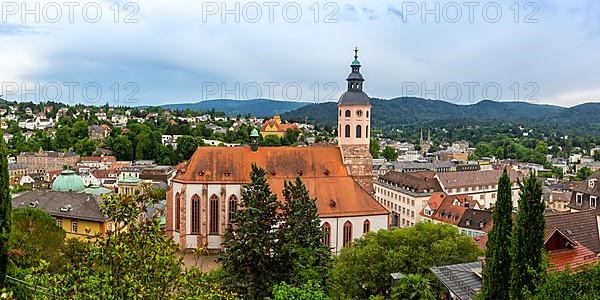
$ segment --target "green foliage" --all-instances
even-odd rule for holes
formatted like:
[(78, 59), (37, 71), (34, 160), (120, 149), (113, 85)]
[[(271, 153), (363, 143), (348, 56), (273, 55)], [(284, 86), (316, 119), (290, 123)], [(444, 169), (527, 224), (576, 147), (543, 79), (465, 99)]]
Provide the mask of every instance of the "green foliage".
[(495, 208), (493, 211), (493, 227), (488, 236), (488, 240), (486, 254), (486, 266), (483, 275), (483, 283), (481, 293), (483, 299), (497, 300), (509, 299), (510, 280), (510, 269), (511, 265), (510, 252), (512, 225), (512, 196), (510, 179), (505, 169), (498, 183), (498, 194)]
[(534, 174), (530, 174), (521, 185), (519, 194), (518, 211), (516, 219), (516, 223), (512, 233), (511, 249), (510, 288), (510, 299), (523, 299), (526, 295), (530, 295), (534, 294), (536, 286), (540, 280), (542, 275), (545, 271), (543, 264), (545, 222), (544, 217), (545, 204), (542, 198), (542, 186), (537, 180)]
[(8, 153), (4, 139), (0, 137), (0, 287), (4, 287), (8, 264), (8, 253), (9, 247), (8, 243), (11, 235), (12, 208), (11, 199), (11, 195), (9, 187), (9, 179), (7, 155)]
[(542, 282), (537, 287), (534, 299), (554, 300), (577, 299), (586, 299), (584, 300), (600, 299), (600, 264), (594, 264), (596, 265), (579, 268), (575, 274), (567, 270), (560, 272), (551, 272), (546, 274)]
[(191, 136), (182, 136), (177, 139), (177, 151), (185, 160), (190, 159), (192, 155), (196, 150), (198, 146), (202, 144), (203, 143), (196, 138)]
[(359, 239), (354, 240), (352, 244), (342, 249), (341, 254), (335, 259), (330, 286), (333, 298), (350, 298), (365, 299), (372, 295), (389, 296), (391, 289), (390, 273), (400, 272), (407, 274), (427, 274), (430, 267), (444, 265), (476, 261), (481, 252), (477, 246), (471, 238), (460, 235), (457, 229), (449, 225), (425, 222), (409, 228), (397, 228), (390, 230), (382, 230), (370, 233)]
[(183, 270), (181, 258), (176, 255), (177, 245), (170, 239), (161, 234), (157, 219), (140, 220), (139, 216), (144, 213), (145, 208), (157, 202), (159, 193), (144, 186), (143, 192), (133, 195), (112, 195), (104, 199), (101, 208), (111, 221), (118, 225), (116, 230), (108, 233), (106, 238), (97, 238), (83, 242), (75, 243), (64, 249), (64, 266), (60, 272), (53, 273), (48, 271), (48, 264), (43, 261), (28, 278), (32, 284), (46, 288), (48, 292), (61, 298), (80, 299), (221, 299), (233, 298), (232, 294), (221, 291), (219, 287), (205, 281), (201, 273), (195, 269)]
[(370, 153), (373, 158), (379, 158), (380, 147), (378, 142), (377, 139), (373, 138), (371, 138), (370, 141), (370, 148), (369, 146)]
[(47, 261), (53, 264), (57, 262), (59, 254), (65, 235), (64, 230), (57, 225), (55, 219), (47, 213), (39, 209), (27, 208), (13, 209), (12, 222), (12, 229), (8, 247), (16, 254), (11, 257), (11, 261), (17, 268), (27, 268), (36, 266), (40, 259)]
[(409, 274), (404, 278), (400, 279), (392, 288), (392, 292), (391, 299), (398, 300), (433, 300), (434, 298), (430, 280), (423, 276), (419, 274)]
[(266, 135), (263, 139), (261, 143), (261, 146), (280, 146), (281, 144), (281, 139), (279, 136), (275, 135)]
[(600, 161), (600, 150), (596, 150), (598, 151), (595, 151), (593, 157), (595, 161)]
[(577, 171), (575, 179), (579, 181), (582, 181), (593, 174), (593, 172), (590, 168), (586, 167), (583, 167)]
[(299, 286), (306, 282), (313, 281), (320, 285), (325, 285), (331, 258), (329, 247), (323, 243), (324, 233), (321, 226), (316, 203), (316, 199), (311, 199), (306, 188), (298, 176), (294, 182), (285, 181), (283, 195), (285, 200), (282, 217), (285, 223), (280, 226), (279, 230), (281, 238), (279, 240), (281, 247), (278, 252), (279, 260), (282, 265), (282, 270), (286, 273), (285, 277), (291, 283)]
[(398, 157), (398, 154), (395, 149), (390, 146), (386, 146), (383, 151), (382, 154), (385, 159), (389, 161), (396, 161)]
[(96, 149), (96, 145), (94, 141), (88, 138), (86, 138), (79, 140), (74, 146), (74, 151), (78, 154), (82, 156), (90, 156), (94, 153)]
[(301, 132), (297, 129), (293, 128), (288, 128), (284, 136), (281, 141), (281, 144), (287, 146), (297, 144)]
[(252, 182), (243, 189), (241, 197), (241, 210), (235, 214), (232, 221), (233, 225), (227, 228), (224, 243), (224, 247), (228, 250), (220, 255), (219, 259), (223, 264), (223, 282), (231, 290), (248, 299), (263, 299), (270, 294), (270, 289), (279, 279), (280, 271), (277, 267), (277, 258), (273, 252), (277, 247), (278, 232), (274, 230), (278, 223), (277, 211), (281, 206), (276, 195), (272, 193), (266, 179), (264, 170), (253, 164), (250, 176)]
[(120, 160), (133, 160), (133, 145), (126, 135), (120, 135), (113, 139), (111, 146), (113, 154)]
[(272, 298), (267, 298), (273, 300), (328, 300), (330, 299), (320, 286), (316, 282), (310, 281), (300, 287), (297, 287), (283, 283), (274, 286), (272, 294)]

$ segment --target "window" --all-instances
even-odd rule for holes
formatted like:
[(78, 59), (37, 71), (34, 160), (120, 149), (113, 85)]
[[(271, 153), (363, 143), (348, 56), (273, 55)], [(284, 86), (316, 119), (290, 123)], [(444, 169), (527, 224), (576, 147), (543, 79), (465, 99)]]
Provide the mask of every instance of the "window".
[(200, 218), (201, 216), (201, 208), (200, 197), (196, 194), (192, 196), (191, 205), (191, 233), (194, 234), (200, 234), (201, 222)]
[(351, 113), (350, 110), (346, 110), (345, 113), (345, 117), (351, 117)]
[(583, 196), (581, 193), (577, 193), (576, 196), (576, 203), (577, 205), (581, 205), (582, 204)]
[(361, 138), (362, 130), (362, 129), (361, 125), (357, 125), (356, 128), (356, 138)]
[(176, 193), (175, 200), (175, 229), (179, 231), (180, 229), (180, 222), (181, 218), (180, 211), (181, 207), (180, 200), (180, 194), (178, 193)]
[(350, 136), (350, 125), (345, 125), (345, 137), (349, 138)]
[(363, 224), (363, 234), (365, 234), (369, 232), (370, 230), (370, 222), (369, 220), (365, 220)]
[(595, 196), (590, 196), (590, 207), (594, 207), (595, 208), (597, 204), (597, 197)]
[(71, 225), (71, 232), (76, 233), (78, 232), (78, 222), (76, 220), (72, 220)]
[(368, 139), (369, 135), (369, 127), (367, 124), (365, 132), (365, 137), (367, 137)]
[(219, 234), (219, 198), (218, 196), (213, 194), (210, 198), (210, 227), (209, 234)]
[(362, 117), (363, 113), (363, 111), (361, 110), (357, 110), (356, 113), (357, 118), (358, 117)]
[(342, 111), (340, 108), (339, 113), (340, 118), (342, 115)]
[(56, 225), (61, 228), (62, 228), (62, 219), (57, 218), (56, 221)]
[(345, 246), (349, 244), (351, 242), (352, 238), (352, 224), (350, 221), (346, 221), (343, 226), (343, 246)]
[(369, 112), (367, 109), (366, 114), (366, 118), (369, 118)]
[(329, 223), (327, 222), (326, 221), (323, 225), (323, 229), (324, 233), (323, 243), (329, 247), (331, 244), (331, 227)]
[(234, 215), (237, 211), (237, 198), (235, 195), (231, 195), (229, 199), (229, 209), (228, 222), (231, 223), (231, 221)]

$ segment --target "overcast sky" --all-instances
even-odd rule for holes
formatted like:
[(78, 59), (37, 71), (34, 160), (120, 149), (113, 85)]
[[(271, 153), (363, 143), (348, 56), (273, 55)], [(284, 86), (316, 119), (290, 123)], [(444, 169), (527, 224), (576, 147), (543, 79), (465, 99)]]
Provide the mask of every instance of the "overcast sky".
[(134, 105), (187, 102), (216, 98), (250, 99), (256, 97), (306, 101), (335, 101), (343, 91), (355, 45), (359, 47), (359, 58), (366, 81), (364, 90), (372, 97), (391, 98), (405, 95), (440, 99), (466, 104), (486, 98), (494, 100), (514, 100), (570, 106), (585, 102), (600, 101), (600, 0), (568, 0), (521, 1), (515, 6), (513, 1), (424, 1), (366, 1), (318, 2), (314, 0), (291, 2), (219, 2), (147, 0), (113, 5), (114, 1), (78, 2), (71, 6), (62, 1), (3, 1), (0, 10), (0, 78), (4, 99), (37, 101), (59, 99), (65, 102), (105, 103)]

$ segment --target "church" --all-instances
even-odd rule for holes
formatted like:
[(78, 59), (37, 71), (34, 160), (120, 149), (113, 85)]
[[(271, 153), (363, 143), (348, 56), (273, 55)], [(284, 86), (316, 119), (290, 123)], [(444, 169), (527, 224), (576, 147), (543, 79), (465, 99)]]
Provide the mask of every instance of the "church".
[(258, 132), (253, 130), (254, 141), (251, 146), (229, 147), (198, 147), (190, 159), (180, 169), (167, 193), (167, 232), (182, 249), (195, 248), (206, 244), (209, 250), (221, 250), (225, 232), (233, 214), (240, 208), (240, 195), (244, 185), (250, 183), (249, 174), (253, 163), (266, 170), (268, 182), (272, 191), (281, 199), (285, 180), (294, 180), (298, 175), (306, 186), (311, 197), (317, 199), (318, 214), (326, 234), (324, 242), (330, 245), (331, 252), (336, 253), (353, 240), (368, 232), (388, 228), (389, 212), (373, 198), (372, 158), (369, 151), (371, 108), (369, 98), (363, 90), (364, 79), (360, 72), (361, 65), (358, 59), (358, 49), (355, 49), (354, 59), (351, 65), (351, 72), (347, 78), (347, 91), (342, 94), (338, 102), (338, 146), (284, 147), (257, 147)]

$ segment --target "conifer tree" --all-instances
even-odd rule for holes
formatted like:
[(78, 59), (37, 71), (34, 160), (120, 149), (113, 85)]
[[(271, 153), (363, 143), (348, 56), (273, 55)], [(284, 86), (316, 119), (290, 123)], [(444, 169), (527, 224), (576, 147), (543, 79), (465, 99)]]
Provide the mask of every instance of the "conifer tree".
[(509, 299), (510, 280), (510, 271), (511, 263), (510, 254), (512, 223), (512, 198), (510, 178), (507, 174), (506, 168), (499, 180), (498, 185), (497, 199), (493, 214), (493, 227), (488, 236), (485, 265), (485, 269), (483, 274), (482, 299), (497, 300)]
[(544, 213), (545, 205), (542, 199), (542, 185), (537, 181), (536, 177), (533, 173), (520, 185), (519, 200), (519, 206), (515, 226), (512, 234), (511, 255), (510, 299), (523, 299), (535, 292), (535, 287), (539, 282), (540, 278), (544, 271), (543, 262), (544, 241), (543, 239), (545, 227)]
[(7, 272), (8, 260), (8, 244), (11, 228), (11, 213), (12, 207), (9, 186), (9, 182), (8, 163), (7, 159), (8, 151), (4, 139), (0, 138), (0, 287), (4, 287)]
[(235, 215), (232, 220), (232, 225), (226, 230), (224, 245), (226, 251), (219, 256), (219, 260), (223, 263), (225, 285), (245, 299), (263, 299), (270, 295), (270, 288), (281, 280), (281, 273), (277, 266), (277, 259), (275, 253), (277, 247), (278, 233), (276, 229), (279, 222), (278, 211), (280, 204), (276, 195), (272, 193), (265, 177), (265, 170), (253, 164), (250, 176), (252, 182), (244, 187), (241, 196), (240, 210)]
[(305, 186), (298, 176), (294, 182), (285, 181), (283, 195), (285, 200), (282, 217), (284, 221), (280, 229), (280, 236), (281, 248), (279, 252), (280, 260), (282, 264), (282, 270), (288, 272), (287, 277), (291, 283), (299, 287), (311, 281), (315, 282), (323, 286), (325, 285), (327, 270), (331, 257), (328, 245), (323, 244), (324, 232), (321, 226), (316, 203), (316, 199), (311, 199)]

